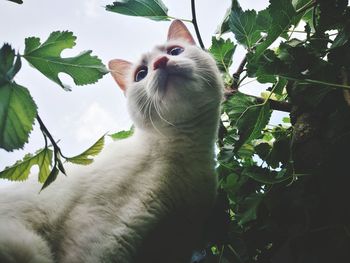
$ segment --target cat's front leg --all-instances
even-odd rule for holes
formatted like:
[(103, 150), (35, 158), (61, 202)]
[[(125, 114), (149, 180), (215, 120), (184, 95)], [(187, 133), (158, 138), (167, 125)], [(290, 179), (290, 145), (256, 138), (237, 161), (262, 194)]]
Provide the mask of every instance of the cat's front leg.
[(12, 218), (10, 219), (0, 221), (0, 263), (52, 263), (54, 262), (49, 248), (45, 241), (38, 235), (34, 232), (27, 229), (22, 223), (12, 221), (11, 223)]

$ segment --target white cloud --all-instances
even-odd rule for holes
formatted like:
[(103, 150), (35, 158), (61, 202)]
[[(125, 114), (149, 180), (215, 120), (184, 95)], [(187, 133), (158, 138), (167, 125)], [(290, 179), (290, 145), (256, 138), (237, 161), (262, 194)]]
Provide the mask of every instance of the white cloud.
[(84, 114), (80, 118), (75, 125), (78, 127), (75, 134), (77, 140), (81, 142), (84, 141), (91, 141), (95, 140), (105, 133), (112, 130), (107, 129), (115, 129), (115, 118), (105, 109), (100, 105), (95, 102), (89, 106)]

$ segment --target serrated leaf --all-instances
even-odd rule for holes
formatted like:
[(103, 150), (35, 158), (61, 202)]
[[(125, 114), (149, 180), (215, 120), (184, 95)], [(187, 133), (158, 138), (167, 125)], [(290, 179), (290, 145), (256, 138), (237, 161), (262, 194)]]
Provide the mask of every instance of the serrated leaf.
[[(11, 82), (16, 74), (17, 74), (21, 67), (21, 63), (20, 56), (17, 55), (17, 58), (15, 55), (15, 51), (12, 49), (10, 45), (6, 44), (4, 44), (0, 50), (0, 86), (2, 85), (6, 82)], [(16, 61), (15, 62), (15, 57), (16, 57)]]
[(236, 41), (245, 46), (249, 49), (253, 47), (257, 41), (261, 38), (261, 30), (256, 26), (256, 22), (257, 14), (255, 10), (248, 10), (244, 12), (239, 12), (239, 10), (232, 9), (230, 16), (230, 29), (235, 35)]
[(100, 153), (104, 146), (104, 142), (105, 136), (104, 134), (99, 140), (95, 142), (92, 146), (82, 153), (76, 156), (68, 158), (66, 158), (66, 161), (77, 164), (86, 165), (90, 164), (93, 162), (93, 158), (90, 157), (95, 156)]
[(121, 1), (116, 1), (112, 4), (106, 6), (106, 10), (130, 16), (138, 16), (147, 18), (158, 21), (163, 20), (169, 20), (167, 13), (168, 9), (161, 0), (119, 0)]
[(44, 182), (48, 176), (50, 172), (50, 168), (52, 157), (52, 152), (49, 148), (45, 148), (40, 150), (34, 155), (28, 155), (23, 158), (23, 160), (16, 162), (16, 164), (10, 167), (5, 168), (0, 174), (0, 178), (7, 179), (13, 181), (22, 181), (27, 179), (29, 175), (30, 171), (33, 166), (38, 165), (39, 171), (38, 178), (39, 182)]
[(256, 48), (255, 56), (258, 57), (282, 34), (290, 27), (293, 22), (294, 17), (296, 16), (296, 12), (290, 0), (270, 0), (270, 4), (268, 8), (269, 13), (271, 17), (271, 23), (270, 27), (267, 32), (267, 36), (265, 40), (260, 44)]
[(28, 142), (28, 138), (31, 131), (37, 111), (37, 107), (28, 90), (24, 87), (12, 82), (0, 86), (0, 147), (8, 151), (13, 151), (11, 150), (22, 148), (25, 143)]
[(239, 135), (239, 139), (234, 146), (236, 147), (234, 149), (236, 153), (244, 143), (247, 143), (254, 139), (258, 138), (261, 134), (262, 129), (267, 125), (271, 115), (270, 107), (268, 102), (261, 104), (257, 104), (256, 100), (252, 97), (239, 92), (232, 96), (229, 101), (225, 103), (224, 108), (225, 111), (230, 118), (231, 124), (237, 127)]
[(126, 131), (125, 130), (109, 135), (113, 140), (118, 140), (125, 139), (129, 137), (134, 134), (134, 130), (132, 127), (130, 130)]
[(105, 74), (109, 72), (97, 56), (91, 56), (91, 51), (85, 51), (74, 57), (62, 58), (61, 53), (64, 49), (71, 48), (75, 45), (76, 38), (72, 32), (64, 31), (57, 31), (51, 33), (49, 37), (42, 45), (39, 38), (34, 37), (26, 38), (25, 43), (25, 49), (23, 57), (34, 67), (50, 79), (57, 83), (63, 88), (67, 89), (67, 85), (64, 85), (58, 76), (59, 73), (66, 73), (72, 77), (76, 85), (80, 85), (91, 84), (97, 82)]
[(212, 37), (212, 45), (208, 51), (212, 54), (216, 61), (220, 71), (223, 71), (227, 73), (229, 72), (229, 69), (232, 64), (232, 57), (235, 51), (236, 47), (233, 42), (229, 39), (225, 40), (221, 38), (217, 39), (216, 37)]

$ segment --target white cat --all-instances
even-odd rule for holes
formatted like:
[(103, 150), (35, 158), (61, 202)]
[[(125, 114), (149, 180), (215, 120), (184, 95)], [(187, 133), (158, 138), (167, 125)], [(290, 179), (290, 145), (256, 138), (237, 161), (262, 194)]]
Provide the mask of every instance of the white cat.
[(0, 193), (0, 263), (7, 263), (58, 263), (139, 262), (151, 263), (162, 262), (189, 262), (191, 252), (199, 241), (203, 223), (213, 204), (216, 196), (216, 180), (214, 156), (214, 146), (217, 133), (219, 117), (219, 107), (222, 97), (223, 86), (220, 75), (213, 58), (194, 44), (194, 40), (185, 26), (181, 21), (175, 20), (169, 28), (168, 41), (163, 45), (155, 47), (151, 52), (145, 54), (138, 63), (134, 64), (121, 60), (112, 60), (109, 64), (112, 75), (126, 95), (128, 108), (135, 125), (135, 134), (128, 139), (117, 142), (102, 152), (92, 165), (84, 167), (71, 166), (67, 168), (68, 177), (59, 175), (59, 180), (39, 194), (39, 185), (28, 182), (19, 184)]

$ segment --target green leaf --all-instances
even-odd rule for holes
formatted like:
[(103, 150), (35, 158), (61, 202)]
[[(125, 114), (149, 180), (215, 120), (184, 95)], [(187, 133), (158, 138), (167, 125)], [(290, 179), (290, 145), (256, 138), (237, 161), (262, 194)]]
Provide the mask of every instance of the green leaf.
[(52, 157), (52, 151), (48, 148), (44, 148), (40, 150), (34, 155), (27, 154), (21, 161), (17, 161), (13, 166), (5, 168), (0, 174), (0, 178), (7, 179), (13, 181), (22, 181), (27, 179), (29, 175), (31, 169), (34, 165), (38, 165), (39, 169), (38, 179), (41, 183), (45, 181), (48, 176), (50, 172), (50, 168)]
[(54, 167), (51, 171), (44, 183), (40, 191), (44, 190), (47, 187), (53, 182), (55, 181), (59, 173), (59, 169), (56, 167)]
[(18, 4), (23, 4), (23, 1), (21, 0), (7, 0)]
[(13, 82), (14, 83), (8, 83), (0, 86), (0, 147), (8, 151), (13, 151), (11, 150), (22, 148), (25, 143), (28, 142), (29, 133), (31, 132), (34, 120), (37, 113), (37, 107), (30, 94), (27, 89)]
[(15, 60), (15, 52), (11, 47), (10, 45), (6, 44), (4, 44), (0, 50), (0, 86), (7, 82), (11, 82), (16, 74), (17, 74), (21, 67), (21, 63), (20, 56), (17, 56), (16, 61)]
[(161, 0), (119, 0), (110, 5), (106, 5), (106, 10), (130, 16), (138, 16), (147, 18), (158, 21), (163, 20), (169, 20), (167, 13), (168, 9)]
[(248, 10), (243, 12), (239, 9), (232, 9), (230, 16), (230, 29), (235, 35), (236, 40), (241, 44), (245, 46), (250, 49), (254, 46), (257, 41), (261, 38), (261, 29), (258, 28), (256, 23), (257, 15), (256, 10)]
[(221, 23), (218, 27), (215, 33), (216, 34), (218, 34), (220, 36), (225, 33), (229, 32), (230, 31), (230, 27), (229, 22), (231, 12), (231, 8), (227, 9), (227, 10)]
[(125, 139), (129, 137), (134, 134), (134, 130), (132, 127), (130, 130), (126, 131), (125, 130), (109, 135), (113, 140), (118, 140)]
[(75, 45), (76, 38), (72, 32), (64, 31), (57, 31), (51, 33), (49, 37), (42, 45), (39, 38), (34, 37), (26, 38), (25, 45), (24, 58), (34, 67), (50, 79), (59, 84), (62, 88), (69, 89), (69, 86), (63, 84), (58, 76), (59, 73), (66, 73), (72, 77), (76, 85), (82, 85), (96, 83), (104, 74), (108, 73), (108, 71), (99, 58), (95, 56), (91, 56), (91, 51), (85, 51), (74, 57), (62, 58), (61, 53), (64, 49), (71, 48)]
[(235, 145), (235, 149), (236, 153), (244, 143), (247, 143), (254, 139), (258, 138), (261, 134), (262, 129), (268, 124), (269, 119), (271, 115), (270, 107), (268, 102), (263, 104), (257, 104), (256, 99), (248, 95), (238, 92), (227, 101), (224, 105), (224, 109), (227, 114), (230, 118), (232, 124), (238, 128), (239, 138)]
[(93, 161), (92, 156), (95, 156), (99, 154), (103, 148), (104, 147), (104, 143), (105, 135), (104, 135), (93, 144), (92, 146), (82, 153), (76, 156), (68, 158), (66, 158), (66, 161), (77, 164), (86, 165), (91, 164)]
[(258, 182), (262, 183), (263, 184), (275, 184), (283, 182), (292, 178), (292, 176), (281, 177), (277, 177), (277, 172), (272, 172), (268, 169), (257, 167), (250, 167), (243, 170), (242, 175), (247, 176), (253, 179)]
[(296, 14), (296, 12), (290, 0), (270, 0), (270, 5), (268, 8), (268, 10), (272, 19), (271, 24), (268, 30), (268, 34), (266, 38), (262, 43), (258, 45), (256, 49), (255, 56), (258, 57), (282, 34), (290, 27)]
[(229, 69), (232, 64), (232, 57), (235, 51), (236, 47), (233, 42), (229, 39), (225, 40), (221, 38), (217, 39), (216, 37), (212, 37), (212, 45), (208, 51), (212, 54), (216, 61), (220, 71), (229, 72)]
[(240, 137), (236, 145), (237, 150), (245, 143), (247, 143), (254, 139), (256, 139), (261, 136), (261, 132), (265, 127), (267, 125), (271, 115), (270, 107), (268, 102), (260, 105), (253, 105), (246, 109), (242, 114), (240, 118), (238, 119), (236, 124), (238, 128)]
[(249, 196), (245, 198), (241, 204), (240, 203), (242, 212), (239, 215), (240, 219), (238, 223), (241, 226), (247, 223), (256, 219), (257, 218), (258, 208), (263, 199), (263, 195), (254, 193)]

